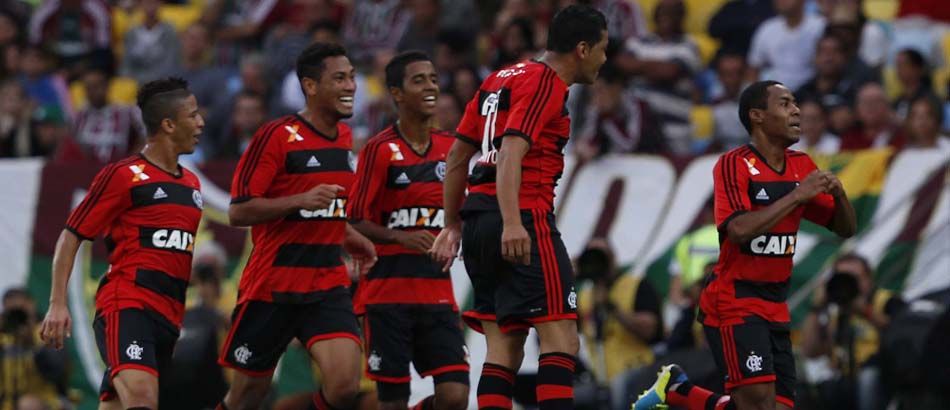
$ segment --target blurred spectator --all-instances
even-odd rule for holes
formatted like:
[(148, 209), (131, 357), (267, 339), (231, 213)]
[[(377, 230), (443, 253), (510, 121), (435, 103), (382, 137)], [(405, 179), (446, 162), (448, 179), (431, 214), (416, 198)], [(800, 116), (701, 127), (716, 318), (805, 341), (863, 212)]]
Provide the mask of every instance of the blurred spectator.
[(641, 7), (639, 2), (626, 0), (595, 0), (590, 3), (597, 8), (607, 16), (609, 16), (607, 30), (611, 39), (615, 39), (621, 42), (633, 37), (643, 37), (648, 33), (646, 21)]
[(674, 245), (673, 256), (670, 262), (669, 270), (670, 276), (669, 302), (677, 307), (682, 308), (699, 301), (687, 294), (687, 290), (693, 285), (702, 281), (707, 264), (717, 262), (719, 255), (719, 233), (712, 219), (711, 203), (706, 209), (704, 219), (708, 223), (685, 235)]
[(0, 83), (0, 157), (25, 157), (30, 155), (30, 145), (31, 117), (36, 105), (26, 98), (24, 90), (17, 81), (7, 80)]
[(439, 34), (433, 56), (433, 63), (437, 72), (440, 73), (440, 88), (447, 89), (452, 78), (451, 73), (466, 66), (474, 64), (474, 59), (472, 54), (473, 48), (473, 35), (468, 33), (452, 29), (446, 29)]
[(314, 32), (328, 30), (336, 34), (340, 28), (331, 20), (325, 19), (319, 11), (331, 7), (332, 0), (294, 0), (290, 2), (293, 13), (283, 22), (277, 25), (266, 34), (261, 48), (266, 64), (266, 77), (278, 81), (284, 77), (287, 73), (294, 70), (297, 56), (314, 40)]
[(159, 10), (162, 0), (140, 0), (139, 5), (143, 13), (143, 21), (141, 25), (132, 28), (125, 34), (124, 47), (124, 53), (119, 73), (123, 76), (134, 78), (140, 84), (172, 75), (180, 65), (181, 47), (176, 31), (171, 24), (161, 21), (159, 17)]
[(710, 35), (720, 41), (720, 50), (731, 53), (736, 53), (745, 56), (749, 50), (751, 40), (757, 28), (765, 21), (775, 15), (772, 4), (774, 0), (730, 0), (722, 5), (718, 11), (711, 17), (708, 23), (708, 31)]
[[(189, 82), (189, 88), (195, 96), (200, 106), (205, 110), (216, 105), (226, 95), (220, 91), (225, 88), (225, 82), (233, 70), (227, 68), (215, 66), (211, 49), (211, 34), (207, 26), (197, 23), (190, 26), (183, 31), (181, 39), (181, 53), (179, 75)], [(207, 112), (203, 112), (203, 117), (208, 118)]]
[(29, 40), (31, 44), (44, 46), (55, 52), (67, 66), (82, 60), (94, 60), (94, 66), (112, 66), (112, 60), (110, 46), (112, 25), (110, 7), (104, 0), (46, 0), (34, 11), (29, 22)]
[(650, 346), (663, 338), (663, 329), (660, 308), (660, 297), (648, 281), (639, 276), (621, 271), (616, 265), (612, 249), (603, 239), (593, 239), (576, 261), (578, 279), (586, 281), (578, 295), (578, 314), (583, 335), (588, 348), (595, 374), (609, 381), (627, 371), (651, 364), (655, 360)]
[(638, 94), (659, 118), (667, 148), (675, 154), (688, 154), (692, 148), (692, 133), (690, 122), (691, 99), (694, 89), (691, 78), (702, 67), (697, 47), (683, 32), (686, 9), (682, 0), (661, 0), (654, 10), (655, 33), (650, 34), (641, 39), (633, 38), (626, 41), (626, 52), (619, 55), (618, 64), (624, 72), (637, 76), (634, 83)]
[(20, 397), (17, 401), (16, 410), (52, 410), (52, 408), (41, 398), (35, 395), (29, 394)]
[(408, 0), (411, 16), (408, 25), (397, 45), (397, 51), (420, 50), (431, 56), (434, 54), (440, 27), (439, 17), (440, 17), (440, 0)]
[[(218, 301), (221, 295), (221, 281), (224, 269), (223, 262), (214, 257), (204, 257), (197, 259), (194, 267), (192, 292), (198, 292), (198, 304), (186, 310), (181, 331), (181, 335), (176, 344), (169, 376), (161, 378), (160, 401), (164, 407), (187, 410), (197, 410), (213, 408), (218, 404), (227, 391), (227, 386), (222, 369), (217, 362), (219, 347), (228, 325), (227, 317), (218, 310)], [(218, 246), (212, 242), (202, 242), (200, 246)]]
[(20, 25), (15, 15), (4, 8), (0, 8), (0, 48), (4, 48), (9, 45), (21, 43), (23, 39)]
[(826, 33), (818, 41), (814, 58), (814, 63), (816, 74), (795, 93), (798, 100), (816, 100), (829, 109), (834, 109), (840, 107), (849, 107), (853, 105), (857, 89), (865, 80), (858, 77), (859, 73), (848, 69), (848, 62), (843, 43), (839, 37)]
[(943, 121), (943, 113), (941, 107), (940, 101), (931, 96), (920, 96), (911, 102), (910, 109), (905, 125), (907, 136), (907, 147), (920, 148), (938, 148), (944, 151), (950, 151), (950, 139), (945, 135), (941, 135), (940, 125)]
[[(813, 298), (812, 309), (804, 321), (802, 331), (802, 352), (806, 357), (804, 364), (804, 381), (817, 387), (811, 391), (817, 396), (818, 401), (828, 408), (855, 408), (862, 409), (883, 408), (879, 385), (880, 371), (875, 357), (880, 347), (879, 332), (887, 325), (889, 317), (903, 308), (904, 302), (886, 290), (877, 288), (874, 282), (873, 273), (867, 260), (855, 254), (845, 254), (834, 263), (831, 274), (816, 290)], [(815, 406), (805, 397), (802, 404), (806, 407)]]
[(794, 92), (814, 75), (813, 62), (817, 42), (826, 26), (823, 17), (806, 14), (804, 10), (804, 0), (774, 0), (774, 6), (778, 15), (767, 20), (757, 29), (753, 37), (748, 57), (750, 68), (747, 78), (750, 82), (758, 79), (779, 81)]
[(15, 409), (21, 396), (33, 396), (47, 406), (60, 408), (60, 398), (65, 392), (68, 377), (67, 353), (63, 350), (59, 351), (43, 347), (38, 338), (37, 315), (34, 300), (24, 288), (11, 288), (4, 292), (2, 302), (3, 308), (0, 320), (0, 383), (0, 409)]
[(914, 49), (908, 48), (902, 50), (897, 54), (896, 63), (896, 71), (898, 80), (901, 86), (901, 93), (895, 101), (894, 106), (896, 117), (898, 121), (902, 121), (907, 117), (910, 107), (910, 103), (920, 97), (933, 97), (932, 84), (930, 73), (930, 68), (924, 56), (918, 51)]
[(727, 151), (746, 143), (749, 141), (748, 133), (742, 125), (738, 115), (738, 100), (743, 87), (743, 76), (746, 68), (744, 55), (735, 53), (725, 52), (719, 54), (715, 62), (717, 78), (720, 85), (719, 95), (715, 96), (712, 105), (714, 124), (713, 138), (711, 151)]
[(353, 0), (349, 16), (345, 24), (342, 37), (345, 42), (349, 57), (354, 65), (365, 66), (372, 64), (372, 57), (382, 50), (394, 50), (406, 31), (412, 14), (403, 5), (403, 0)]
[(60, 147), (61, 143), (68, 139), (69, 127), (64, 114), (57, 106), (40, 106), (33, 111), (30, 135), (29, 156), (34, 157), (52, 157)]
[[(238, 74), (228, 79), (224, 90), (218, 90), (224, 95), (216, 101), (215, 106), (210, 107), (208, 125), (205, 129), (208, 136), (216, 141), (211, 145), (201, 145), (199, 152), (201, 158), (210, 158), (219, 157), (218, 153), (212, 150), (228, 144), (219, 138), (231, 133), (230, 128), (236, 105), (238, 95), (245, 92), (253, 93), (263, 98), (266, 103), (264, 107), (270, 110), (265, 114), (270, 117), (281, 115), (285, 112), (281, 107), (270, 103), (271, 98), (279, 98), (279, 96), (271, 93), (271, 84), (265, 76), (265, 60), (261, 54), (251, 53), (242, 57)], [(207, 153), (205, 149), (213, 149)]]
[(478, 70), (470, 66), (465, 66), (444, 74), (440, 73), (440, 78), (443, 74), (450, 79), (446, 88), (450, 92), (456, 96), (460, 101), (468, 102), (476, 95), (483, 79), (479, 75)]
[(234, 97), (234, 107), (227, 125), (222, 134), (208, 138), (216, 145), (208, 150), (214, 153), (214, 158), (225, 159), (238, 159), (247, 148), (252, 138), (258, 129), (267, 120), (267, 105), (262, 96), (251, 91), (242, 91)]
[(109, 103), (107, 95), (111, 78), (105, 70), (92, 69), (83, 74), (82, 81), (88, 105), (78, 113), (72, 135), (86, 157), (102, 163), (116, 161), (139, 151), (148, 136), (138, 107), (128, 105)]
[(464, 105), (455, 95), (448, 93), (440, 94), (437, 101), (435, 117), (436, 124), (436, 128), (451, 131), (455, 130), (461, 118)]
[(614, 69), (606, 65), (591, 88), (591, 93), (587, 108), (577, 129), (577, 139), (575, 145), (575, 153), (583, 160), (588, 161), (609, 153), (622, 153), (645, 152), (654, 153), (662, 151), (664, 142), (660, 129), (648, 105), (628, 89), (626, 78)]
[(876, 69), (881, 67), (886, 61), (888, 57), (888, 48), (890, 40), (886, 24), (873, 20), (869, 20), (864, 13), (863, 0), (820, 0), (818, 3), (820, 12), (828, 20), (829, 31), (834, 31), (836, 35), (847, 34), (841, 37), (845, 40), (844, 47), (849, 57), (858, 57), (866, 65)]
[(496, 70), (522, 61), (533, 57), (536, 52), (534, 44), (535, 35), (532, 21), (525, 18), (517, 18), (510, 21), (506, 27), (502, 30), (501, 37), (491, 64), (492, 70)]
[(829, 132), (827, 128), (828, 121), (825, 109), (821, 104), (813, 100), (805, 100), (799, 103), (801, 119), (801, 134), (799, 142), (789, 147), (795, 150), (804, 151), (810, 154), (816, 154), (829, 155), (837, 153), (840, 149), (841, 141), (837, 136)]
[(254, 44), (270, 25), (277, 21), (281, 11), (282, 2), (275, 0), (210, 0), (205, 2), (205, 8), (200, 21), (214, 30), (216, 58), (219, 64), (236, 65), (239, 60), (244, 49), (251, 48)]
[(867, 83), (859, 88), (856, 101), (857, 124), (842, 135), (841, 150), (857, 150), (871, 148), (880, 148), (888, 146), (899, 149), (904, 145), (904, 137), (896, 125), (893, 112), (881, 85), (874, 83)]
[(68, 111), (70, 106), (67, 86), (64, 78), (54, 72), (53, 57), (42, 48), (37, 46), (28, 46), (23, 51), (19, 59), (20, 71), (19, 81), (26, 91), (28, 96), (42, 106), (50, 106), (64, 113)]

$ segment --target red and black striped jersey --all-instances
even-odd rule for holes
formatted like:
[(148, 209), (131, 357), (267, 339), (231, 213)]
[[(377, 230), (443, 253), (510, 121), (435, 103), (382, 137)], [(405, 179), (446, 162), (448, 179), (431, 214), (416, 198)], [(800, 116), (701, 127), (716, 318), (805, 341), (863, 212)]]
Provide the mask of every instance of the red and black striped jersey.
[(100, 283), (96, 298), (96, 310), (103, 314), (129, 308), (148, 309), (158, 313), (180, 328), (184, 311), (184, 302), (192, 267), (191, 263), (195, 236), (201, 217), (203, 205), (198, 177), (180, 165), (178, 175), (173, 175), (152, 164), (141, 154), (109, 164), (98, 173), (84, 199), (68, 218), (65, 228), (83, 239), (90, 240), (104, 233), (110, 266)]
[(468, 179), (468, 196), (461, 210), (497, 210), (496, 187), (496, 172), (497, 152), (501, 146), (503, 137), (510, 136), (521, 137), (529, 142), (530, 148), (522, 160), (522, 182), (519, 199), (521, 209), (553, 210), (554, 190), (561, 176), (564, 166), (563, 150), (569, 138), (570, 120), (565, 106), (568, 88), (553, 69), (541, 62), (526, 61), (492, 73), (482, 84), (477, 94), (467, 105), (462, 119), (457, 129), (457, 138), (481, 148), (481, 154)]
[(702, 292), (700, 303), (703, 323), (712, 326), (742, 324), (745, 317), (756, 316), (773, 323), (788, 323), (790, 318), (786, 300), (788, 292), (799, 227), (802, 217), (826, 227), (834, 215), (835, 201), (832, 195), (821, 193), (806, 205), (800, 206), (784, 217), (768, 231), (744, 243), (734, 243), (726, 234), (727, 225), (734, 218), (746, 212), (756, 211), (766, 207), (793, 191), (805, 177), (818, 168), (805, 153), (789, 150), (785, 152), (785, 170), (776, 170), (771, 168), (753, 146), (746, 145), (732, 150), (721, 156), (714, 168), (714, 194), (715, 218), (720, 234), (720, 255), (712, 278)]
[(296, 114), (269, 122), (260, 128), (239, 161), (231, 186), (232, 204), (247, 201), (255, 197), (278, 198), (303, 193), (321, 184), (337, 184), (345, 188), (326, 209), (312, 210), (298, 210), (283, 218), (252, 226), (252, 240), (254, 248), (240, 280), (238, 303), (253, 300), (287, 303), (311, 303), (318, 292), (341, 286), (347, 286), (350, 282), (342, 257), (342, 247), (347, 222), (345, 211), (348, 191), (354, 179), (355, 157), (351, 150), (352, 138), (349, 126), (338, 122), (336, 136), (332, 138), (319, 132), (308, 122)]
[[(433, 129), (430, 133), (431, 142), (425, 152), (417, 153), (404, 139), (396, 126), (390, 126), (369, 140), (361, 151), (356, 180), (351, 193), (352, 199), (348, 204), (348, 215), (351, 220), (366, 220), (394, 230), (427, 230), (437, 236), (444, 226), (442, 184), (446, 169), (445, 159), (454, 139), (454, 135)], [(362, 278), (355, 297), (356, 313), (364, 313), (366, 304), (446, 304), (456, 307), (450, 275), (442, 271), (440, 266), (427, 255), (395, 243), (376, 244), (379, 260), (366, 277)]]

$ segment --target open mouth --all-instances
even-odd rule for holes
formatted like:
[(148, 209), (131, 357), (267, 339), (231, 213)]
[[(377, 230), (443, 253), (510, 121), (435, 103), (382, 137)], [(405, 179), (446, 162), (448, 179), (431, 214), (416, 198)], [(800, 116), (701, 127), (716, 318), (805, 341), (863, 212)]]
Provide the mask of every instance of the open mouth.
[(349, 108), (353, 108), (354, 102), (353, 104), (354, 99), (353, 96), (342, 96), (338, 98), (338, 100), (343, 106)]
[(431, 95), (423, 97), (423, 101), (425, 105), (430, 106), (435, 106), (438, 97), (435, 95)]

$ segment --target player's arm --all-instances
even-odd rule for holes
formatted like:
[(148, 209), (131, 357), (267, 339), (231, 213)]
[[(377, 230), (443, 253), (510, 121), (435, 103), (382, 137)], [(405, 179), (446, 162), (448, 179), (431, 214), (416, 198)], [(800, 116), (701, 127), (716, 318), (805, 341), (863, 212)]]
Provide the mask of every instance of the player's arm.
[(530, 237), (522, 222), (520, 213), (519, 194), (522, 177), (522, 161), (530, 146), (529, 142), (517, 135), (511, 134), (505, 136), (498, 154), (496, 187), (499, 206), (503, 221), (502, 242), (502, 254), (505, 259), (512, 263), (530, 264), (531, 242)]
[(377, 258), (375, 247), (371, 241), (347, 223), (346, 228), (343, 246), (346, 251), (353, 259), (359, 272), (360, 276), (366, 275), (378, 259)]
[(827, 225), (829, 229), (840, 237), (845, 238), (850, 238), (856, 233), (857, 227), (856, 214), (854, 209), (847, 196), (842, 184), (838, 178), (829, 172), (827, 172), (830, 182), (829, 192), (832, 196), (834, 201), (834, 211), (830, 223)]
[(231, 203), (228, 210), (229, 222), (232, 226), (249, 226), (276, 220), (303, 209), (312, 210), (327, 208), (343, 188), (338, 185), (322, 184), (302, 193), (280, 197), (267, 197), (266, 194), (273, 180), (284, 165), (284, 152), (279, 135), (270, 135), (275, 132), (282, 132), (280, 127), (275, 128), (272, 123), (261, 127), (253, 138), (251, 144), (242, 156), (235, 171), (231, 188)]
[[(818, 194), (825, 192), (829, 189), (830, 181), (827, 174), (816, 171), (808, 175), (802, 183), (791, 192), (763, 209), (752, 211), (747, 195), (749, 177), (747, 169), (744, 165), (738, 163), (738, 156), (724, 156), (714, 169), (714, 188), (716, 208), (716, 217), (720, 232), (724, 232), (730, 240), (736, 243), (743, 243), (768, 231), (796, 208), (807, 203)], [(731, 167), (733, 171), (723, 172)]]
[(388, 167), (387, 155), (377, 155), (381, 147), (377, 144), (370, 144), (361, 151), (356, 174), (356, 181), (351, 189), (351, 197), (347, 205), (347, 213), (351, 226), (361, 234), (375, 243), (398, 243), (408, 248), (421, 252), (428, 252), (436, 237), (426, 230), (404, 231), (386, 228), (375, 220), (380, 213), (377, 203), (380, 192), (382, 192)]
[(461, 223), (460, 210), (465, 197), (466, 180), (468, 175), (468, 165), (472, 157), (479, 150), (479, 144), (468, 135), (476, 130), (473, 125), (478, 117), (477, 108), (477, 96), (467, 104), (465, 114), (461, 120), (457, 137), (450, 149), (446, 159), (446, 172), (443, 182), (443, 211), (445, 215), (445, 222), (444, 227), (434, 241), (429, 253), (432, 258), (443, 266), (443, 271), (448, 271), (458, 254), (461, 237)]
[(90, 240), (106, 229), (120, 213), (132, 204), (126, 182), (130, 180), (132, 174), (126, 169), (114, 164), (105, 168), (97, 175), (84, 199), (71, 213), (66, 223), (66, 227), (60, 235), (55, 246), (52, 268), (52, 278), (49, 308), (41, 326), (40, 336), (44, 342), (58, 349), (64, 347), (64, 339), (70, 336), (71, 319), (67, 303), (67, 286), (74, 265), (74, 261), (82, 240)]

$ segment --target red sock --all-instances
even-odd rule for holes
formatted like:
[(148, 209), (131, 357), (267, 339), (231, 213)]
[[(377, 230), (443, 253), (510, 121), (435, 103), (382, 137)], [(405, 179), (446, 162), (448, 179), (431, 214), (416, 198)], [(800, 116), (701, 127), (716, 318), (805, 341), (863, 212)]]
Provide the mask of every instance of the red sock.
[(477, 389), (478, 410), (508, 410), (512, 409), (512, 400), (515, 372), (503, 366), (491, 363), (485, 363), (483, 367)]
[(557, 353), (547, 353), (540, 355), (536, 392), (539, 410), (564, 410), (573, 409), (573, 382), (576, 359), (571, 354)]
[(667, 403), (673, 406), (682, 407), (688, 410), (735, 410), (735, 406), (731, 401), (729, 396), (720, 395), (689, 383), (682, 383), (674, 390), (667, 391)]

